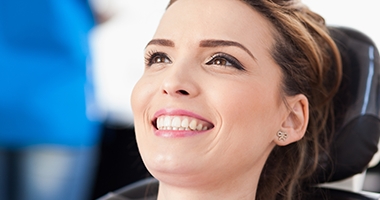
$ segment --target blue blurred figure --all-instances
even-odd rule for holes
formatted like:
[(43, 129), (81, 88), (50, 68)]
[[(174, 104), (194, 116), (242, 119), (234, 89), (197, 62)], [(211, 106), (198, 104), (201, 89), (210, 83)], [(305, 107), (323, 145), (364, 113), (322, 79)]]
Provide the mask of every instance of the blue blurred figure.
[(89, 198), (92, 179), (97, 161), (97, 145), (100, 139), (99, 122), (88, 118), (88, 108), (92, 103), (92, 95), (91, 76), (89, 72), (90, 54), (88, 39), (89, 32), (95, 24), (94, 16), (89, 3), (85, 0), (0, 0), (0, 200), (83, 200)]

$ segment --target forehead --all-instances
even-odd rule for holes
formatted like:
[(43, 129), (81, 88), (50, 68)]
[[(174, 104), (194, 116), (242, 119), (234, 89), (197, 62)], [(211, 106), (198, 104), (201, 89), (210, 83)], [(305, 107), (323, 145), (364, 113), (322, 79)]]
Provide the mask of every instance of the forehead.
[(260, 45), (269, 47), (273, 40), (272, 35), (273, 25), (264, 17), (247, 4), (239, 0), (178, 0), (168, 8), (161, 20), (154, 37), (174, 40), (181, 38), (200, 40), (205, 39), (225, 39), (242, 42), (246, 45), (250, 46), (250, 43), (260, 43)]

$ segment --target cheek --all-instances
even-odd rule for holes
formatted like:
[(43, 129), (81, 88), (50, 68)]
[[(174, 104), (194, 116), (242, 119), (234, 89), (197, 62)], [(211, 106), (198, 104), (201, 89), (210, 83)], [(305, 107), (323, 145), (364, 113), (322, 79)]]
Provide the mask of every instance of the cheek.
[[(248, 121), (252, 123), (256, 121), (260, 122), (273, 123), (273, 117), (278, 116), (276, 111), (279, 107), (279, 96), (275, 91), (277, 89), (268, 87), (255, 83), (248, 84), (244, 84), (237, 85), (234, 87), (228, 87), (233, 85), (232, 84), (228, 84), (223, 87), (225, 91), (224, 92), (220, 92), (221, 96), (217, 98), (219, 103), (218, 105), (220, 108), (221, 112), (225, 112), (224, 116), (228, 117), (236, 121), (245, 121), (244, 124)], [(262, 124), (263, 127), (266, 124)]]
[(144, 137), (145, 133), (149, 133), (150, 124), (148, 122), (149, 118), (148, 113), (152, 106), (152, 102), (151, 102), (153, 98), (155, 89), (154, 88), (154, 84), (153, 84), (148, 81), (145, 80), (147, 79), (143, 77), (138, 81), (133, 89), (131, 96), (131, 105), (133, 113), (135, 133), (136, 133), (136, 138), (139, 146), (143, 144), (140, 143), (144, 143), (144, 140), (141, 140), (140, 137)]
[(221, 156), (227, 157), (231, 159), (230, 162), (236, 158), (240, 158), (236, 162), (243, 167), (249, 168), (255, 165), (256, 161), (260, 163), (264, 161), (274, 145), (273, 142), (274, 136), (280, 123), (276, 109), (277, 105), (275, 95), (270, 93), (262, 87), (244, 87), (246, 88), (235, 89), (229, 88), (230, 92), (220, 97), (220, 99), (224, 99), (224, 101), (219, 101), (218, 107), (222, 120), (222, 126), (219, 138), (223, 148), (229, 149), (229, 154), (223, 151)]
[(149, 142), (146, 138), (146, 133), (149, 133), (148, 125), (145, 121), (147, 117), (146, 115), (149, 108), (150, 102), (150, 98), (151, 100), (153, 95), (151, 87), (151, 83), (147, 82), (146, 78), (142, 77), (136, 84), (132, 90), (131, 99), (131, 103), (134, 119), (134, 126), (136, 135), (136, 139), (139, 149), (139, 150), (143, 157), (145, 154), (141, 150), (147, 151), (150, 147)]
[(145, 78), (141, 78), (136, 84), (133, 89), (132, 91), (131, 98), (131, 105), (134, 116), (138, 116), (142, 114), (145, 109), (146, 109), (153, 94), (154, 89), (151, 87), (155, 85), (153, 85), (145, 80)]
[(279, 95), (273, 91), (277, 91), (275, 87), (265, 85), (246, 81), (244, 83), (238, 84), (226, 84), (219, 88), (223, 89), (218, 92), (214, 90), (214, 105), (221, 116), (222, 126), (225, 132), (232, 134), (230, 139), (237, 140), (236, 143), (248, 141), (252, 142), (255, 144), (260, 144), (260, 141), (266, 143), (270, 142), (280, 125), (279, 111), (280, 103), (279, 105), (280, 100)]

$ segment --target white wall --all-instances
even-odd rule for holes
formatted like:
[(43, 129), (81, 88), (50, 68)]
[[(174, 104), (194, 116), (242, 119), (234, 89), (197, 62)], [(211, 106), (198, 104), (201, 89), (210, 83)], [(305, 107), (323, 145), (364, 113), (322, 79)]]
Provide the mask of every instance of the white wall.
[(380, 46), (380, 7), (379, 0), (363, 0), (359, 1), (349, 0), (303, 0), (304, 3), (309, 6), (309, 8), (322, 15), (326, 19), (327, 24), (345, 26), (354, 28), (359, 30), (371, 37), (378, 47)]
[[(93, 30), (92, 39), (96, 79), (98, 91), (99, 104), (104, 113), (112, 120), (124, 123), (132, 123), (132, 114), (130, 106), (130, 94), (135, 83), (142, 74), (144, 65), (143, 52), (145, 46), (152, 36), (161, 16), (165, 10), (168, 0), (142, 0), (138, 1), (126, 0), (93, 0), (103, 12), (108, 12), (115, 13), (115, 16), (109, 21)], [(348, 26), (360, 30), (368, 35), (380, 46), (380, 30), (378, 26), (380, 18), (380, 7), (375, 3), (379, 0), (364, 0), (360, 1), (346, 0), (303, 0), (311, 9), (321, 14), (326, 20), (328, 24), (335, 25)]]

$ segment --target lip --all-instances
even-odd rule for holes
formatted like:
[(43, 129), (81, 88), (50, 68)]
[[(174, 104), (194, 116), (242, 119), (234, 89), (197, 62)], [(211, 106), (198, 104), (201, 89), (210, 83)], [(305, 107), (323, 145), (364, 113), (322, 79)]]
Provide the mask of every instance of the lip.
[[(154, 134), (159, 137), (172, 138), (180, 138), (192, 136), (208, 132), (210, 130), (214, 127), (213, 123), (201, 116), (190, 111), (185, 110), (181, 109), (161, 109), (154, 114), (153, 119), (151, 123), (154, 129)], [(198, 131), (190, 130), (158, 130), (155, 125), (155, 123), (158, 117), (163, 116), (161, 115), (176, 116), (187, 116), (193, 118), (206, 122), (212, 125), (212, 128), (211, 128), (207, 130)]]

